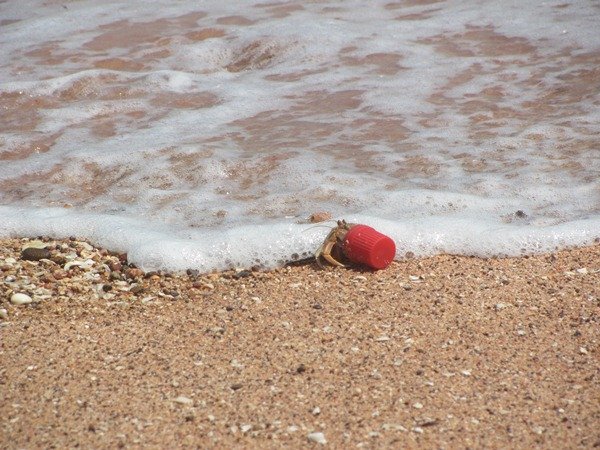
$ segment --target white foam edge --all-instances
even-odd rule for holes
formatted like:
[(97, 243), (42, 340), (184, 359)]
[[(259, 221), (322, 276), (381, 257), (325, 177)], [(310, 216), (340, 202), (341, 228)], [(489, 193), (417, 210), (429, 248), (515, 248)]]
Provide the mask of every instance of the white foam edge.
[[(296, 219), (288, 219), (267, 225), (245, 225), (226, 230), (204, 230), (178, 229), (115, 215), (84, 213), (62, 208), (27, 208), (0, 206), (0, 237), (30, 237), (45, 235), (55, 238), (64, 238), (73, 235), (110, 250), (127, 252), (129, 261), (146, 270), (158, 270), (183, 271), (189, 268), (204, 271), (251, 267), (260, 263), (266, 267), (275, 267), (292, 260), (294, 254), (302, 257), (313, 254), (334, 222), (313, 225), (296, 223)], [(427, 256), (440, 253), (463, 254), (483, 257), (506, 256), (552, 252), (563, 248), (590, 245), (600, 238), (600, 216), (543, 227), (528, 225), (504, 224), (483, 220), (430, 217), (407, 221), (394, 221), (368, 216), (347, 216), (348, 222), (368, 224), (395, 240), (397, 247), (396, 260), (411, 252), (417, 256)]]

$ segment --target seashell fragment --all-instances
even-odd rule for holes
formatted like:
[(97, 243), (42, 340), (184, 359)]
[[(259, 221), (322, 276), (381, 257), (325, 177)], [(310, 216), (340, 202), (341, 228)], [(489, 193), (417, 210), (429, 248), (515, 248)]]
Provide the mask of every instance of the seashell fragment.
[(29, 304), (33, 301), (31, 297), (29, 295), (22, 293), (16, 293), (11, 296), (10, 300), (12, 304), (17, 305)]

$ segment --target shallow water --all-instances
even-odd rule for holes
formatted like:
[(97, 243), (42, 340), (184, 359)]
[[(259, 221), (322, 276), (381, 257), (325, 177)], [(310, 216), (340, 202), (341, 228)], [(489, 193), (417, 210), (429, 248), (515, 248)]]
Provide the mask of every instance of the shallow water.
[(315, 211), (330, 211), (334, 217), (368, 223), (395, 238), (399, 257), (447, 252), (483, 255), (516, 255), (591, 243), (600, 237), (600, 42), (597, 36), (600, 4), (590, 1), (529, 2), (513, 1), (386, 1), (188, 2), (0, 1), (0, 235), (76, 235), (127, 253), (144, 268), (219, 270), (228, 266), (275, 265), (313, 252), (328, 229), (308, 227), (305, 219)]

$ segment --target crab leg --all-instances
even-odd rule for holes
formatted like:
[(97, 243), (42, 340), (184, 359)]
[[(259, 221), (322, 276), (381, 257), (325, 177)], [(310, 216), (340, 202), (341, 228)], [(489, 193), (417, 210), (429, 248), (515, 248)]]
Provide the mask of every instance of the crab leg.
[(322, 254), (319, 256), (321, 256), (327, 261), (331, 264), (337, 266), (341, 267), (345, 267), (345, 265), (334, 259), (331, 255), (331, 251), (334, 246), (337, 243), (334, 241), (329, 241), (324, 247)]

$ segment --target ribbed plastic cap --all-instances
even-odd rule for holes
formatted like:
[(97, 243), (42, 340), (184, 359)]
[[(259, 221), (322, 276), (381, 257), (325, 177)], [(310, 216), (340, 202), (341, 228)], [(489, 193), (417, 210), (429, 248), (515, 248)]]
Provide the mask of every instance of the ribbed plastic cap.
[(366, 225), (354, 225), (347, 233), (344, 240), (343, 252), (353, 262), (367, 265), (374, 269), (384, 269), (389, 265), (395, 256), (396, 248), (394, 241), (389, 237)]

